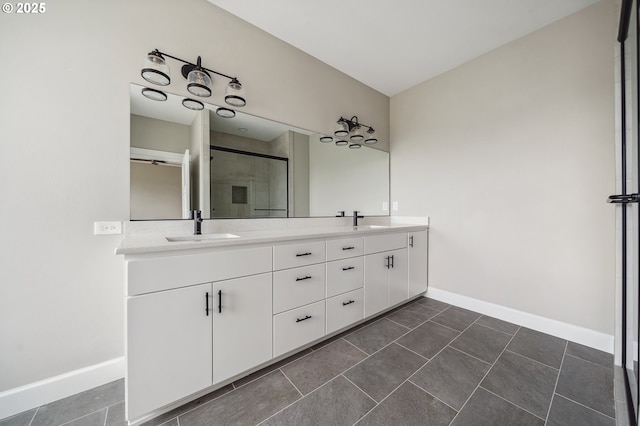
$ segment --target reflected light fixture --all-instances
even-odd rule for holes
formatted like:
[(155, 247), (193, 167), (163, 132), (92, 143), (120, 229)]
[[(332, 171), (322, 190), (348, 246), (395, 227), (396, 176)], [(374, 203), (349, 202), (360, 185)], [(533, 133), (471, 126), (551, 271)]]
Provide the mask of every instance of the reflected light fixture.
[[(350, 148), (357, 149), (361, 147), (360, 142), (364, 140), (364, 143), (369, 145), (377, 143), (377, 139), (375, 136), (375, 130), (370, 126), (359, 122), (357, 116), (354, 116), (350, 119), (346, 119), (342, 117), (337, 121), (334, 134), (337, 138), (336, 145), (341, 146), (349, 145)], [(331, 142), (332, 138), (329, 136), (322, 136), (320, 139), (321, 142)], [(363, 132), (363, 128), (367, 128), (366, 135)], [(347, 142), (347, 137), (352, 143)]]
[(198, 111), (204, 109), (204, 104), (200, 101), (188, 98), (184, 98), (182, 102), (183, 106), (184, 106), (189, 109)]
[(166, 101), (168, 97), (167, 96), (164, 92), (154, 89), (148, 88), (144, 87), (141, 92), (143, 96), (147, 97), (149, 99), (157, 101)]
[(222, 118), (234, 118), (236, 114), (233, 110), (227, 108), (221, 107), (220, 107), (216, 109), (216, 115), (217, 115)]
[[(167, 57), (185, 64), (181, 68), (181, 74), (187, 81), (187, 90), (192, 94), (199, 97), (209, 97), (213, 95), (212, 84), (212, 75), (214, 74), (229, 79), (225, 94), (225, 102), (234, 107), (242, 107), (246, 105), (246, 100), (243, 87), (237, 77), (230, 76), (202, 66), (202, 58), (198, 56), (195, 64), (155, 49), (146, 56), (141, 73), (142, 78), (151, 83), (162, 86), (166, 86), (170, 84), (171, 80), (169, 68), (166, 59)], [(191, 109), (196, 109), (191, 107), (196, 106), (196, 100), (186, 98), (182, 104)]]

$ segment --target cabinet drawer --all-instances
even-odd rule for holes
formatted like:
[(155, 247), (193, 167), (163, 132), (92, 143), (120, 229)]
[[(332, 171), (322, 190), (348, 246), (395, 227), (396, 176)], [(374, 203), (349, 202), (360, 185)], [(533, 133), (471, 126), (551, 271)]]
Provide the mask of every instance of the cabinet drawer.
[(352, 257), (361, 256), (364, 252), (364, 243), (363, 238), (353, 238), (334, 240), (327, 241), (327, 261), (330, 261)]
[(273, 270), (279, 270), (314, 264), (325, 262), (326, 257), (325, 250), (325, 241), (310, 242), (288, 245), (275, 246), (273, 256)]
[(326, 304), (326, 311), (327, 323), (326, 328), (328, 334), (348, 326), (364, 318), (364, 289), (360, 289), (327, 299)]
[(274, 335), (273, 354), (276, 357), (322, 337), (325, 335), (325, 301), (323, 300), (318, 302), (275, 315), (273, 319), (273, 337)]
[(364, 239), (365, 254), (375, 253), (403, 248), (407, 247), (407, 240), (408, 238), (407, 233), (398, 233), (396, 234), (390, 234), (367, 236)]
[(272, 249), (268, 247), (212, 252), (174, 256), (166, 256), (140, 260), (126, 260), (127, 292), (130, 296), (182, 287), (197, 284), (259, 274), (271, 271), (272, 257)]
[(331, 297), (343, 293), (363, 287), (364, 281), (364, 257), (358, 257), (330, 262), (327, 263), (327, 279), (326, 281), (327, 297)]
[(318, 264), (274, 272), (273, 277), (273, 312), (278, 313), (295, 308), (324, 299), (325, 295), (325, 269), (324, 264)]

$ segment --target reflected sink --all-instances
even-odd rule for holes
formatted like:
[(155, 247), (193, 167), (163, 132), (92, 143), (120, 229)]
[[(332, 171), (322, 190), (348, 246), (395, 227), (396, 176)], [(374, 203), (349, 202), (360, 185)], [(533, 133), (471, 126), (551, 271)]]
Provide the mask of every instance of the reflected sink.
[(385, 225), (359, 225), (352, 228), (355, 230), (363, 230), (380, 229), (389, 228), (389, 226)]
[(165, 237), (167, 241), (172, 242), (181, 242), (190, 241), (194, 242), (209, 241), (222, 240), (235, 238), (239, 238), (239, 236), (234, 234), (226, 233), (216, 233), (212, 234), (190, 235), (180, 236)]

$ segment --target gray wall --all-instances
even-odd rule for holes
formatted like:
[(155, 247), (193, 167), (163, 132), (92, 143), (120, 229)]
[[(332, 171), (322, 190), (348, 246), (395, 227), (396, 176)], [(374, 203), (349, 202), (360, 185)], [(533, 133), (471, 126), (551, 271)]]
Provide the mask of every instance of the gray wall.
[(614, 49), (617, 15), (613, 1), (604, 1), (495, 50), (442, 75), (391, 98), (391, 198), (398, 201), (400, 210), (394, 214), (431, 217), (430, 242), (430, 286), (612, 335), (614, 330), (615, 252), (615, 209), (604, 200), (615, 191), (614, 130)]
[[(3, 107), (0, 116), (0, 136), (4, 150), (0, 164), (0, 191), (5, 201), (0, 216), (4, 228), (0, 285), (0, 391), (5, 390), (123, 356), (123, 259), (112, 254), (122, 236), (93, 236), (93, 221), (129, 219), (129, 83), (145, 84), (139, 73), (146, 53), (156, 48), (189, 60), (201, 55), (205, 66), (237, 75), (245, 85), (248, 101), (246, 112), (320, 132), (331, 132), (337, 117), (357, 114), (364, 122), (372, 123), (380, 134), (381, 144), (388, 147), (389, 111), (388, 98), (317, 60), (226, 13), (203, 0), (151, 0), (98, 2), (79, 0), (60, 0), (47, 4), (46, 14), (26, 16), (1, 14), (0, 19), (0, 54), (4, 65), (0, 88)], [(173, 81), (167, 91), (187, 96), (178, 65), (171, 62)], [(213, 101), (220, 104), (226, 81), (216, 78)]]

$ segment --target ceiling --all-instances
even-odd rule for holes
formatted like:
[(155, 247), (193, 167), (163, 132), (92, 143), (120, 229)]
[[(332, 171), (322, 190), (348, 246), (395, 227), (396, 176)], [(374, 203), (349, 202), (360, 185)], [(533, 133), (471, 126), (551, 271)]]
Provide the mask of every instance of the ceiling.
[(207, 0), (216, 5), (388, 96), (392, 96), (496, 48), (593, 4), (599, 0), (301, 0)]

